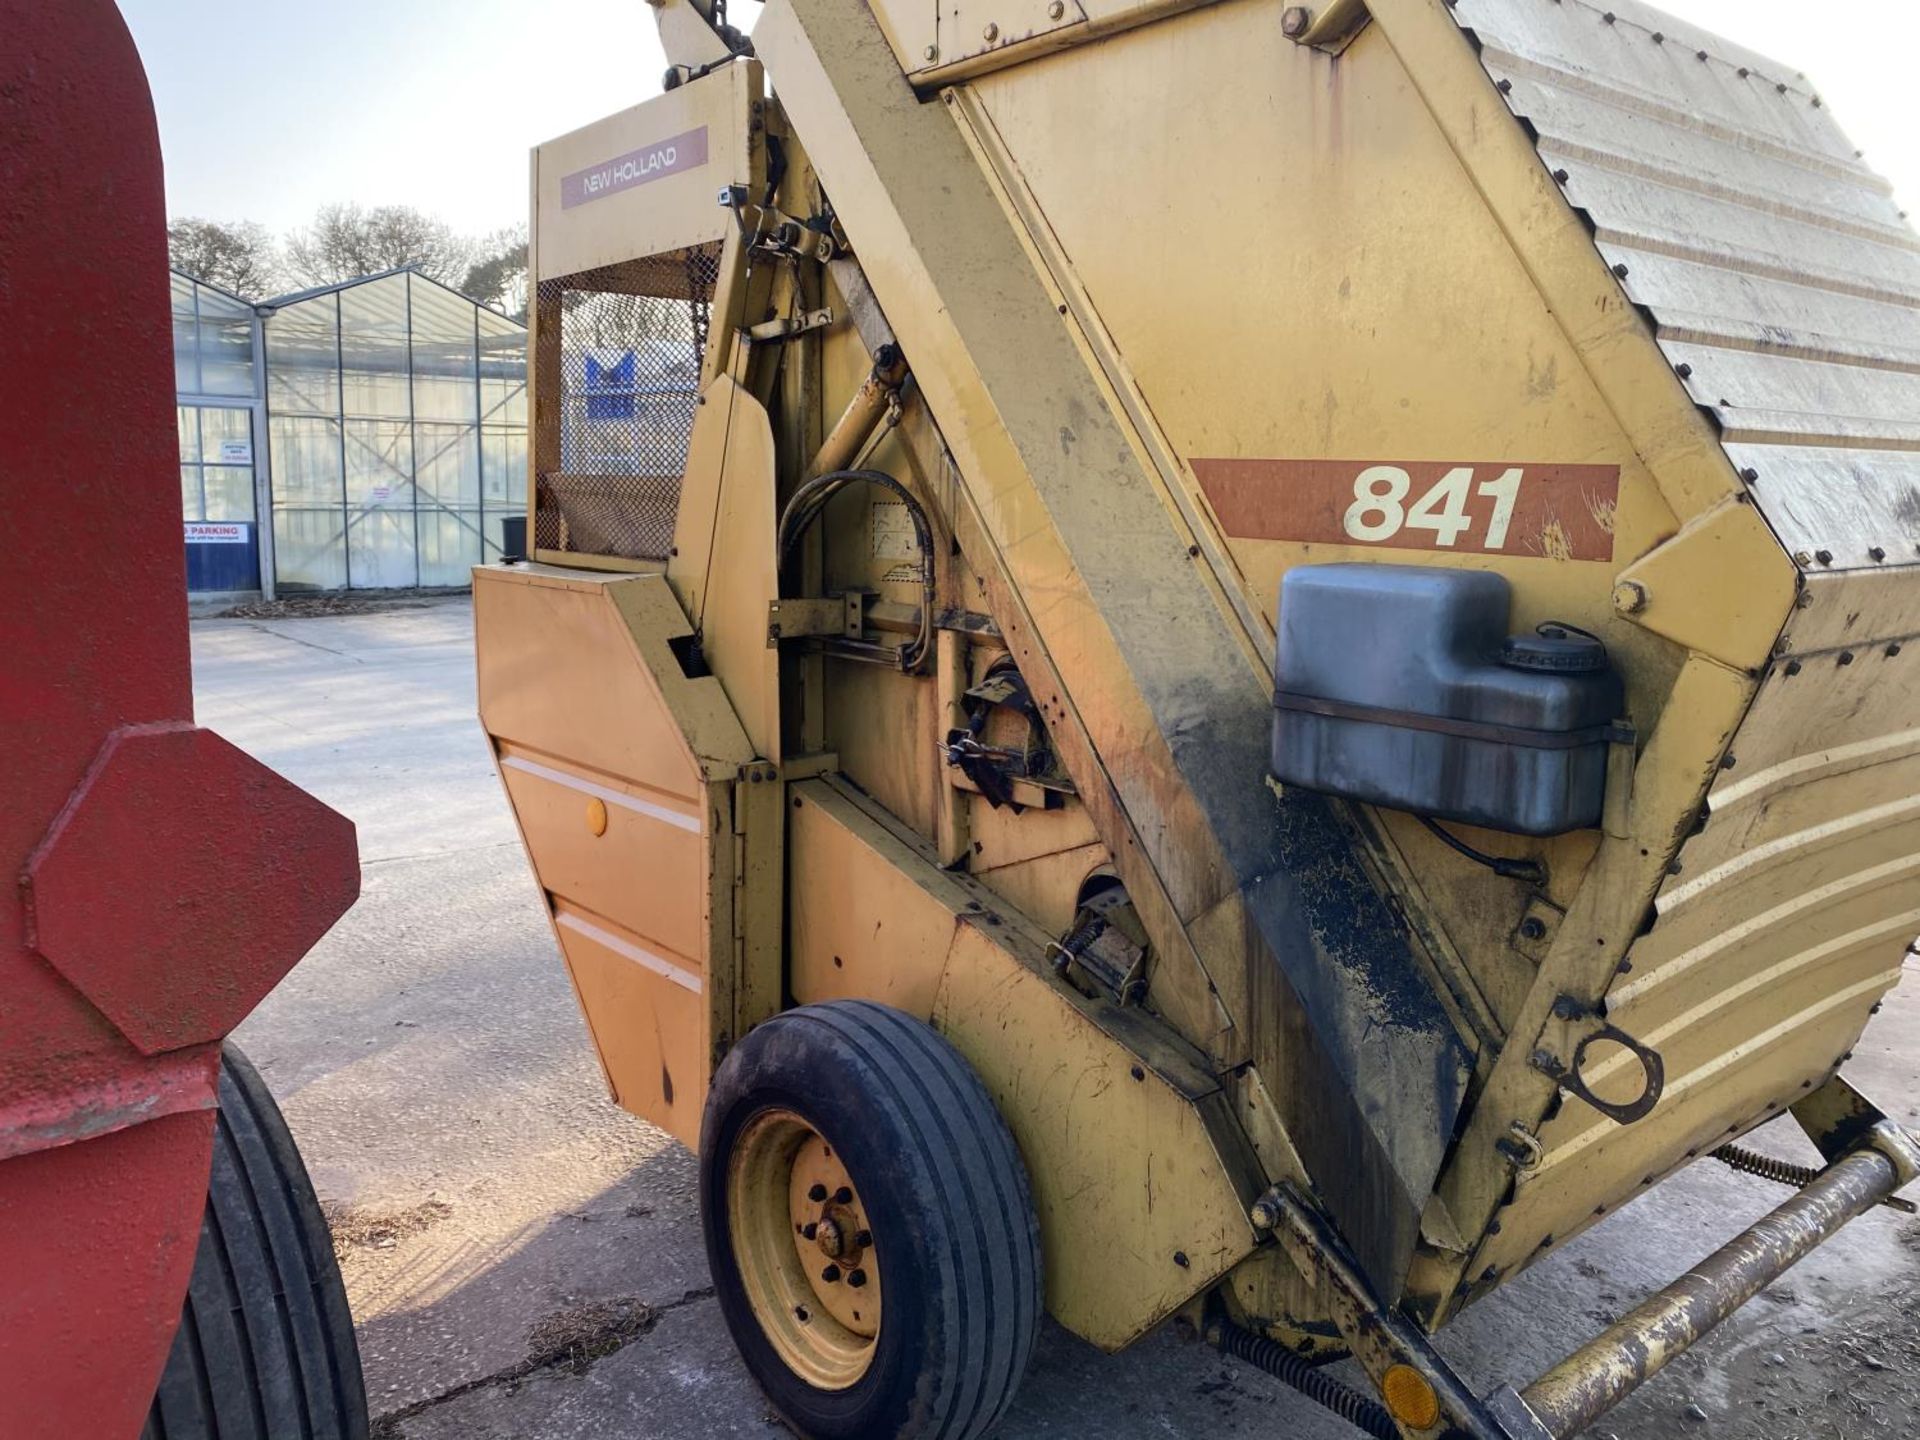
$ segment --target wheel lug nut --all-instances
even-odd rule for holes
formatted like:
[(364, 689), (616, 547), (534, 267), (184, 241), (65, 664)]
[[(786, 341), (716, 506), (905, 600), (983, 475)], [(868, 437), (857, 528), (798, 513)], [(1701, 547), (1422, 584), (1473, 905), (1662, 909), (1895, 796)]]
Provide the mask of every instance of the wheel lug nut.
[(872, 1236), (870, 1230), (862, 1229), (855, 1232), (854, 1243), (857, 1247), (864, 1248), (872, 1245)]
[(847, 1282), (851, 1287), (858, 1288), (862, 1287), (866, 1284), (867, 1276), (864, 1269), (856, 1268), (847, 1275)]
[(841, 1186), (833, 1193), (833, 1202), (844, 1205), (849, 1204), (853, 1201), (853, 1194), (849, 1187)]
[(827, 1200), (827, 1191), (824, 1185), (816, 1183), (808, 1190), (808, 1199), (816, 1204)]
[(816, 1239), (818, 1227), (816, 1222), (808, 1222), (803, 1228), (803, 1235), (805, 1239), (812, 1240)]
[(841, 1277), (841, 1271), (837, 1265), (830, 1264), (825, 1267), (821, 1273), (822, 1280), (827, 1283), (837, 1283)]

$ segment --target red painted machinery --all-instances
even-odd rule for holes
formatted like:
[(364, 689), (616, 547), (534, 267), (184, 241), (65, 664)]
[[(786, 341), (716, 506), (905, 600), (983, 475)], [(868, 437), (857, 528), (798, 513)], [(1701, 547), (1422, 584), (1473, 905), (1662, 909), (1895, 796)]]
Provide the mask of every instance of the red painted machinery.
[(144, 71), (110, 0), (0, 5), (0, 495), (7, 546), (0, 572), (0, 858), (16, 880), (0, 903), (0, 1434), (11, 1440), (131, 1440), (143, 1428), (165, 1437), (365, 1434), (365, 1408), (344, 1297), (314, 1197), (269, 1095), (223, 1038), (356, 899), (359, 872), (352, 824), (193, 721), (175, 437), (161, 158)]

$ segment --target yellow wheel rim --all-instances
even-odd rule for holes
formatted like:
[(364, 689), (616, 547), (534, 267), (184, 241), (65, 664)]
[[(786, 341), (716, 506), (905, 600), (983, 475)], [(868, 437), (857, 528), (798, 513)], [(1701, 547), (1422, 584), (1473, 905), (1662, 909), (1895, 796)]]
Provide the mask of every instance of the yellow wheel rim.
[(728, 1163), (727, 1206), (735, 1262), (747, 1297), (766, 1336), (790, 1371), (819, 1390), (843, 1390), (858, 1382), (872, 1363), (881, 1317), (880, 1272), (864, 1205), (839, 1155), (811, 1124), (792, 1110), (776, 1109), (757, 1113), (740, 1132)]

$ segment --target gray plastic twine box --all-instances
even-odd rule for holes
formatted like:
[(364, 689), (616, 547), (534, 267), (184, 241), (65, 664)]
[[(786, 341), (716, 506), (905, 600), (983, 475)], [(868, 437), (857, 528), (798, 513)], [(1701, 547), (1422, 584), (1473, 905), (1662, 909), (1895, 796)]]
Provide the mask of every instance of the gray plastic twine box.
[(1283, 578), (1279, 601), (1272, 770), (1284, 784), (1497, 830), (1544, 836), (1595, 826), (1601, 818), (1609, 743), (1623, 708), (1623, 686), (1599, 639), (1569, 626), (1547, 624), (1532, 634), (1510, 635), (1510, 584), (1495, 573), (1383, 564), (1350, 563), (1297, 567)]

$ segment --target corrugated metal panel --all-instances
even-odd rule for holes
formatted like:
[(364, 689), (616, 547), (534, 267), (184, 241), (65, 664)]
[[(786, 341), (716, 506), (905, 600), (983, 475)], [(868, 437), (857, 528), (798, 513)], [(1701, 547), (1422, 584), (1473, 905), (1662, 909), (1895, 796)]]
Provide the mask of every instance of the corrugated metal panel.
[[(1503, 1228), (1474, 1264), (1524, 1265), (1546, 1235), (1564, 1236), (1634, 1189), (1785, 1105), (1823, 1078), (1853, 1046), (1872, 1006), (1899, 978), (1906, 945), (1920, 928), (1920, 736), (1911, 699), (1919, 682), (1920, 566), (1920, 241), (1799, 74), (1626, 0), (1459, 0), (1454, 12), (1571, 202), (1587, 216), (1600, 254), (1645, 314), (1695, 402), (1715, 415), (1727, 453), (1777, 537), (1806, 573), (1806, 596), (1710, 791), (1707, 811), (1658, 896), (1654, 919), (1607, 998), (1608, 1018), (1663, 1054), (1668, 1083), (1659, 1107), (1642, 1122), (1620, 1127), (1585, 1105), (1566, 1105), (1541, 1126), (1542, 1164), (1522, 1181)], [(1622, 1052), (1593, 1068), (1595, 1088), (1633, 1093), (1638, 1065)]]
[(1716, 415), (1735, 467), (1752, 473), (1755, 502), (1788, 550), (1838, 569), (1920, 564), (1920, 242), (1895, 207), (1887, 185), (1867, 168), (1803, 75), (1628, 0), (1459, 0), (1454, 14), (1481, 46), (1482, 63), (1535, 134), (1543, 162), (1590, 221), (1598, 249), (1645, 312), (1696, 402)]
[[(1844, 603), (1802, 611), (1789, 631), (1796, 659), (1771, 667), (1712, 787), (1702, 827), (1687, 840), (1657, 899), (1654, 925), (1629, 953), (1630, 968), (1607, 994), (1608, 1018), (1662, 1054), (1669, 1082), (1659, 1105), (1647, 1119), (1622, 1128), (1585, 1105), (1567, 1105), (1539, 1129), (1544, 1162), (1524, 1179), (1498, 1235), (1475, 1264), (1524, 1265), (1544, 1234), (1563, 1237), (1590, 1221), (1597, 1195), (1610, 1206), (1645, 1182), (1785, 1106), (1823, 1078), (1854, 1045), (1873, 1004), (1899, 980), (1908, 943), (1920, 929), (1920, 722), (1911, 700), (1920, 684), (1920, 644), (1877, 643), (1853, 649), (1814, 649), (1846, 637), (1830, 632), (1837, 615), (1910, 613), (1920, 574), (1909, 568), (1812, 577), (1813, 587), (1845, 587)], [(1589, 1082), (1618, 1098), (1633, 1094), (1637, 1069), (1625, 1055), (1592, 1066)]]

